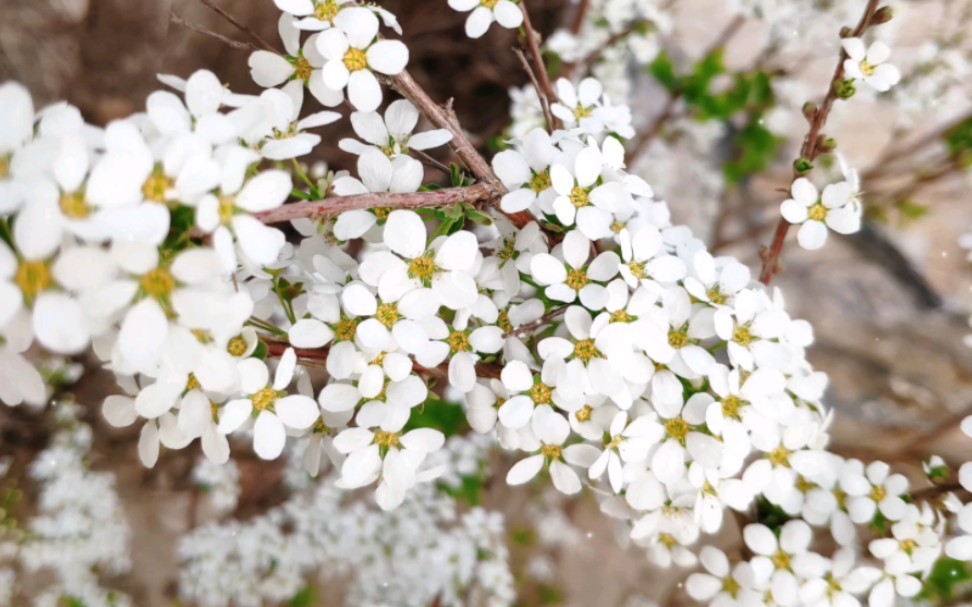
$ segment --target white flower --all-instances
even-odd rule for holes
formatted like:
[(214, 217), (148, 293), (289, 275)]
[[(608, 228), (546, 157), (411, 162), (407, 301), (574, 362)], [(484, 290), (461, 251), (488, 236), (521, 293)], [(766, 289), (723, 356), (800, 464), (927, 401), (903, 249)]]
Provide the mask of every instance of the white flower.
[(840, 487), (848, 496), (847, 509), (852, 521), (857, 524), (868, 524), (878, 511), (888, 520), (897, 521), (903, 518), (907, 510), (906, 504), (900, 496), (908, 492), (908, 480), (901, 474), (890, 474), (890, 466), (884, 462), (878, 461), (871, 462), (865, 469), (859, 460), (850, 460), (842, 468), (840, 475)]
[(693, 599), (722, 607), (732, 607), (759, 603), (760, 598), (758, 591), (756, 577), (750, 564), (745, 562), (737, 563), (732, 568), (724, 552), (712, 546), (703, 546), (700, 551), (700, 562), (707, 572), (691, 574), (686, 581), (685, 586), (686, 591)]
[(827, 560), (815, 553), (808, 551), (812, 538), (812, 529), (803, 520), (792, 520), (783, 525), (778, 539), (771, 529), (761, 524), (751, 524), (742, 529), (746, 546), (758, 555), (751, 560), (754, 567), (765, 567), (775, 569), (772, 575), (770, 586), (775, 601), (782, 606), (797, 605), (800, 585), (802, 580), (821, 578), (826, 570)]
[(545, 288), (545, 293), (549, 299), (565, 303), (572, 303), (577, 299), (590, 310), (601, 310), (607, 302), (607, 291), (601, 283), (609, 281), (619, 272), (619, 257), (612, 251), (603, 251), (587, 266), (591, 250), (591, 242), (579, 231), (568, 232), (558, 250), (563, 257), (564, 262), (549, 253), (538, 253), (531, 258), (530, 271), (537, 283)]
[(351, 7), (341, 10), (334, 19), (335, 27), (322, 32), (317, 39), (317, 49), (326, 60), (322, 70), (323, 82), (329, 89), (341, 91), (347, 88), (349, 101), (358, 111), (375, 111), (381, 103), (382, 95), (380, 84), (373, 71), (388, 75), (396, 75), (403, 70), (408, 61), (408, 49), (402, 42), (395, 40), (375, 40), (379, 29), (379, 20), (371, 10), (363, 7)]
[(452, 135), (447, 129), (440, 129), (413, 134), (419, 118), (419, 112), (411, 102), (402, 98), (390, 103), (383, 117), (376, 112), (353, 112), (350, 117), (355, 133), (367, 143), (362, 143), (349, 137), (338, 142), (341, 149), (352, 154), (361, 154), (366, 150), (377, 148), (390, 158), (402, 154), (408, 154), (411, 149), (420, 151), (440, 146), (451, 141)]
[(615, 214), (627, 214), (634, 202), (623, 181), (601, 179), (603, 170), (608, 170), (612, 166), (619, 166), (623, 161), (623, 148), (616, 138), (607, 138), (601, 150), (592, 140), (573, 157), (572, 170), (557, 162), (549, 169), (553, 187), (557, 195), (552, 204), (553, 210), (558, 220), (565, 226), (577, 225), (578, 229), (592, 241), (612, 236), (612, 220)]
[(801, 588), (800, 597), (803, 604), (839, 607), (852, 607), (859, 606), (860, 602), (856, 597), (862, 595), (881, 577), (881, 571), (875, 567), (867, 566), (854, 567), (857, 560), (853, 549), (843, 548), (835, 553), (832, 559), (830, 569), (825, 578), (808, 579)]
[(579, 492), (581, 488), (580, 479), (577, 474), (568, 464), (588, 468), (597, 456), (597, 450), (591, 445), (579, 444), (562, 447), (570, 432), (570, 426), (566, 419), (547, 405), (540, 405), (536, 410), (532, 418), (532, 431), (542, 444), (537, 453), (518, 462), (507, 473), (507, 483), (511, 485), (519, 485), (530, 481), (546, 465), (549, 469), (552, 481), (557, 490), (568, 495)]
[(843, 48), (849, 57), (844, 63), (844, 69), (848, 78), (855, 80), (863, 80), (872, 88), (879, 92), (885, 92), (900, 81), (901, 75), (899, 71), (895, 66), (885, 63), (890, 56), (891, 50), (886, 44), (880, 41), (874, 41), (869, 47), (865, 47), (864, 42), (859, 38), (844, 38), (841, 42)]
[(860, 230), (860, 206), (854, 203), (853, 189), (849, 183), (843, 182), (827, 185), (820, 197), (814, 185), (805, 178), (799, 178), (792, 183), (791, 193), (794, 198), (788, 199), (781, 204), (781, 213), (786, 220), (792, 224), (802, 224), (798, 234), (798, 241), (801, 247), (810, 250), (820, 249), (827, 241), (827, 227), (841, 234), (850, 234)]
[(341, 467), (341, 477), (337, 486), (349, 489), (365, 486), (381, 478), (376, 496), (379, 505), (386, 510), (397, 507), (404, 498), (405, 492), (418, 482), (432, 480), (441, 470), (420, 472), (419, 468), (428, 454), (441, 448), (444, 443), (444, 435), (439, 431), (428, 428), (418, 428), (405, 433), (381, 431), (375, 432), (362, 428), (348, 428), (335, 437), (333, 443), (335, 449), (347, 456)]
[(345, 7), (352, 0), (274, 0), (276, 7), (285, 13), (299, 18), (296, 22), (296, 27), (303, 30), (316, 31), (327, 29), (334, 25), (334, 19)]
[(204, 197), (199, 204), (196, 216), (197, 225), (205, 232), (213, 234), (213, 245), (220, 257), (224, 272), (229, 273), (237, 268), (237, 246), (248, 261), (260, 266), (268, 266), (276, 260), (285, 241), (283, 233), (260, 222), (251, 214), (276, 208), (283, 204), (289, 196), (292, 189), (292, 182), (289, 173), (275, 169), (262, 172), (244, 182), (247, 167), (258, 160), (256, 153), (234, 145), (226, 151), (223, 161), (223, 172), (219, 197), (212, 195)]
[(290, 16), (285, 13), (278, 20), (278, 30), (288, 56), (282, 57), (270, 51), (258, 50), (251, 54), (248, 61), (254, 82), (263, 87), (274, 87), (290, 79), (299, 81), (307, 87), (317, 100), (327, 107), (335, 107), (343, 101), (342, 91), (329, 89), (324, 83), (321, 71), (325, 61), (316, 48), (317, 35), (309, 36), (301, 49), (300, 42), (300, 31)]
[(528, 132), (516, 149), (504, 150), (495, 155), (492, 160), (493, 169), (508, 191), (501, 200), (501, 209), (506, 213), (516, 213), (530, 209), (536, 204), (535, 212), (548, 208), (556, 195), (551, 183), (550, 166), (561, 152), (553, 143), (549, 134), (543, 128), (535, 128)]
[(589, 478), (593, 480), (599, 478), (606, 470), (611, 488), (615, 493), (620, 494), (623, 485), (624, 475), (622, 463), (635, 463), (645, 461), (651, 448), (664, 436), (664, 429), (648, 416), (640, 416), (629, 424), (627, 412), (622, 411), (617, 413), (612, 421), (608, 432), (611, 440), (605, 440), (604, 449), (588, 470)]
[(241, 390), (247, 397), (229, 401), (221, 412), (218, 427), (220, 432), (227, 434), (238, 429), (256, 413), (256, 418), (253, 428), (253, 447), (258, 456), (268, 460), (277, 458), (283, 450), (286, 440), (286, 429), (305, 430), (313, 426), (321, 414), (313, 398), (300, 394), (286, 394), (285, 390), (292, 381), (296, 367), (296, 353), (289, 347), (280, 360), (271, 385), (269, 381), (269, 373), (265, 364), (260, 360), (251, 358), (241, 362)]
[(410, 291), (424, 286), (432, 289), (447, 308), (457, 310), (472, 306), (478, 298), (478, 289), (473, 277), (482, 260), (476, 236), (470, 231), (461, 231), (433, 241), (431, 249), (427, 248), (426, 225), (415, 211), (398, 209), (390, 213), (384, 227), (384, 242), (400, 259), (392, 257), (386, 260), (386, 270), (381, 273), (377, 284), (379, 295), (383, 301), (394, 302)]
[(449, 0), (448, 5), (455, 10), (462, 12), (472, 11), (466, 21), (465, 28), (467, 36), (474, 39), (483, 36), (489, 28), (493, 21), (508, 29), (516, 29), (523, 23), (523, 15), (518, 5), (510, 0)]

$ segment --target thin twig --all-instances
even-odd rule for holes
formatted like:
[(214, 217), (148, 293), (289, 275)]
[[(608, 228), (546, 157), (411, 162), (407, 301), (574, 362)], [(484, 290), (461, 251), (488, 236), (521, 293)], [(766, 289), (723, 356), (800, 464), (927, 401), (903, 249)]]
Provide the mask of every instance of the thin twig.
[(258, 50), (260, 49), (251, 43), (238, 41), (202, 27), (188, 22), (177, 15), (174, 12), (170, 14), (170, 22), (183, 27), (188, 30), (214, 38), (224, 43), (233, 48), (244, 50)]
[(549, 101), (543, 91), (529, 62), (521, 49), (513, 48), (513, 52), (517, 56), (530, 79), (538, 96), (546, 122), (548, 132), (554, 131), (554, 119), (551, 112)]
[[(822, 129), (837, 98), (837, 89), (836, 84), (844, 75), (844, 63), (848, 56), (845, 51), (841, 50), (836, 68), (830, 82), (826, 97), (814, 116), (811, 125), (800, 152), (800, 157), (812, 162), (820, 152), (818, 144)], [(791, 224), (784, 218), (780, 217), (771, 245), (762, 253), (763, 263), (760, 275), (760, 281), (767, 285), (771, 283), (773, 277), (778, 271), (779, 260), (789, 228)], [(850, 37), (860, 37), (869, 26), (872, 18), (878, 7), (879, 0), (869, 0), (861, 19)], [(800, 175), (794, 170), (794, 179)]]
[(241, 23), (231, 14), (224, 9), (215, 4), (214, 0), (199, 0), (199, 2), (212, 10), (240, 31), (252, 38), (262, 49), (281, 55), (285, 54), (270, 44), (249, 27)]
[(574, 36), (579, 35), (585, 22), (590, 6), (590, 0), (580, 0), (580, 2), (571, 27), (571, 31)]
[[(491, 200), (498, 208), (499, 197), (506, 193), (506, 189), (492, 170), (489, 164), (470, 142), (461, 128), (450, 103), (445, 107), (436, 104), (426, 92), (412, 77), (408, 71), (404, 71), (397, 75), (382, 78), (383, 81), (414, 104), (421, 114), (437, 128), (446, 129), (453, 135), (450, 145), (460, 160), (473, 174), (478, 180), (491, 188), (494, 196)], [(522, 227), (532, 221), (532, 217), (525, 212), (506, 216), (518, 227)]]
[(379, 208), (396, 209), (412, 209), (445, 207), (461, 203), (475, 204), (482, 203), (490, 203), (498, 199), (502, 194), (493, 184), (479, 183), (474, 185), (458, 188), (450, 188), (424, 192), (394, 194), (390, 193), (377, 193), (326, 198), (320, 201), (291, 203), (277, 208), (254, 214), (255, 218), (266, 224), (279, 223), (301, 218), (320, 219), (336, 215), (347, 211)]
[[(533, 27), (530, 18), (526, 0), (520, 0), (520, 5), (524, 20), (523, 25), (525, 33), (527, 49), (530, 54), (536, 69), (536, 74), (543, 92), (546, 97), (548, 106), (556, 101), (556, 95), (552, 86), (547, 68), (542, 56), (539, 44), (537, 32)], [(561, 127), (554, 118), (550, 125), (551, 131)]]

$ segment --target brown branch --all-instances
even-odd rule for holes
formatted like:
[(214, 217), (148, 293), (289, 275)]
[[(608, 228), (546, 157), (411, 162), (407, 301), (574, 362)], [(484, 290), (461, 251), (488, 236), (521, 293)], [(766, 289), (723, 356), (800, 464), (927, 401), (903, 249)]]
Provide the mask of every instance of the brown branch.
[(520, 4), (524, 19), (523, 23), (526, 36), (526, 40), (528, 49), (536, 68), (541, 85), (549, 103), (553, 104), (556, 98), (545, 63), (543, 59), (539, 44), (537, 33), (533, 27), (530, 18), (526, 0), (520, 0)]
[(279, 223), (301, 218), (320, 219), (333, 216), (347, 211), (379, 208), (396, 209), (413, 209), (445, 207), (460, 203), (474, 204), (495, 202), (503, 193), (492, 183), (478, 183), (468, 187), (442, 189), (433, 191), (395, 194), (391, 193), (379, 193), (332, 197), (317, 201), (286, 204), (275, 209), (254, 214), (255, 218), (266, 224)]
[(243, 33), (247, 35), (255, 41), (262, 49), (281, 55), (286, 54), (270, 44), (249, 27), (241, 23), (231, 14), (224, 9), (215, 4), (214, 0), (198, 0), (202, 4), (215, 12), (221, 17)]
[(548, 133), (554, 131), (554, 118), (551, 113), (549, 101), (544, 94), (533, 70), (525, 55), (521, 49), (514, 48), (513, 51), (518, 58), (532, 83), (537, 94), (546, 121)]
[(571, 31), (574, 36), (579, 35), (583, 27), (590, 8), (590, 0), (580, 0), (580, 2), (571, 27)]
[(592, 67), (601, 57), (606, 51), (640, 29), (645, 22), (644, 20), (635, 20), (625, 28), (609, 37), (603, 44), (585, 57), (567, 65), (563, 72), (563, 77), (570, 78), (573, 73), (579, 69), (582, 75), (589, 72)]
[(233, 48), (244, 50), (258, 50), (260, 49), (251, 43), (238, 41), (202, 27), (188, 22), (177, 15), (174, 12), (170, 14), (170, 22), (183, 27), (193, 32), (199, 33), (218, 40)]
[[(330, 350), (329, 346), (315, 349), (293, 348), (298, 359), (317, 361), (326, 361)], [(433, 368), (424, 367), (413, 361), (413, 368), (416, 373), (423, 376), (443, 379), (448, 377), (448, 362)], [(478, 378), (497, 379), (501, 376), (502, 365), (495, 363), (478, 363), (475, 367)], [(264, 337), (264, 342), (267, 346), (268, 356), (281, 357), (287, 349), (291, 347), (287, 342), (275, 340)]]
[[(437, 128), (446, 129), (452, 134), (451, 146), (462, 163), (484, 184), (492, 188), (495, 195), (493, 202), (507, 192), (485, 159), (475, 148), (464, 134), (451, 107), (451, 103), (445, 107), (440, 106), (433, 101), (421, 86), (417, 84), (408, 71), (403, 71), (399, 75), (381, 78), (384, 82), (413, 103), (420, 112), (424, 116)], [(518, 228), (526, 225), (533, 219), (526, 211), (507, 216)]]
[[(801, 148), (800, 157), (812, 162), (820, 152), (818, 144), (822, 131), (834, 103), (838, 97), (836, 84), (844, 75), (844, 63), (848, 56), (846, 52), (842, 49), (839, 55), (838, 63), (830, 82), (827, 94), (822, 104), (817, 110), (812, 119), (809, 131)], [(779, 260), (789, 228), (791, 224), (781, 216), (778, 223), (771, 245), (761, 253), (763, 263), (759, 281), (768, 286), (771, 282), (773, 277), (778, 271)], [(869, 0), (864, 12), (856, 27), (850, 37), (859, 37), (866, 31), (878, 7), (879, 0)], [(794, 168), (794, 180), (799, 174)]]

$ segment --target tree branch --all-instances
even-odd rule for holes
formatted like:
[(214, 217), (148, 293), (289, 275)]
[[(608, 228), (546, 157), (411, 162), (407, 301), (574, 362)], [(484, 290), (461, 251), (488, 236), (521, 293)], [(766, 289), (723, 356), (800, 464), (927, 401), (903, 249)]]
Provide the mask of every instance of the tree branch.
[[(839, 56), (838, 63), (830, 82), (827, 94), (822, 104), (817, 110), (811, 122), (810, 128), (800, 152), (800, 157), (812, 161), (816, 158), (819, 153), (818, 142), (822, 129), (837, 98), (836, 84), (844, 75), (844, 63), (848, 56), (842, 48)], [(762, 253), (763, 263), (759, 280), (768, 286), (771, 282), (773, 277), (778, 271), (779, 260), (789, 228), (791, 224), (781, 215), (771, 245)], [(879, 0), (869, 0), (861, 19), (851, 34), (851, 37), (860, 37), (868, 27), (878, 7)], [(800, 175), (794, 168), (794, 179)]]
[(215, 4), (214, 0), (199, 0), (200, 3), (212, 10), (236, 28), (250, 37), (265, 50), (281, 55), (286, 54), (270, 44), (249, 27), (239, 22), (234, 16), (224, 9)]
[[(416, 107), (435, 127), (448, 130), (452, 135), (451, 146), (460, 160), (473, 174), (479, 180), (492, 188), (495, 194), (493, 203), (507, 191), (483, 156), (479, 153), (464, 134), (450, 105), (444, 108), (433, 101), (421, 86), (417, 84), (408, 71), (404, 71), (395, 76), (381, 77), (385, 83), (413, 103)], [(506, 215), (518, 227), (523, 227), (534, 219), (525, 211), (513, 215)]]
[(412, 209), (445, 207), (460, 203), (476, 204), (483, 203), (493, 203), (501, 197), (504, 192), (491, 183), (478, 183), (468, 187), (442, 189), (433, 191), (397, 194), (389, 193), (378, 193), (332, 197), (317, 201), (286, 204), (275, 209), (254, 214), (255, 218), (266, 224), (279, 223), (301, 218), (320, 219), (333, 216), (347, 211), (382, 208), (393, 209)]

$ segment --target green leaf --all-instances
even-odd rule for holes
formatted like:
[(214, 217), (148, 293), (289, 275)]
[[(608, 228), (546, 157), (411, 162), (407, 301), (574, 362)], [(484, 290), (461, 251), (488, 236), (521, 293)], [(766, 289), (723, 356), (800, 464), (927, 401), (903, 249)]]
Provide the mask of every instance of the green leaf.
[(290, 607), (313, 607), (318, 605), (315, 589), (311, 586), (305, 586), (293, 597), (289, 603)]
[(727, 180), (732, 183), (738, 183), (749, 176), (763, 171), (773, 164), (777, 155), (780, 140), (755, 119), (735, 136), (733, 144), (737, 151), (735, 159), (725, 165), (724, 170)]
[(764, 524), (776, 533), (778, 533), (780, 528), (787, 522), (792, 519), (789, 515), (778, 506), (772, 504), (764, 497), (757, 498), (757, 522)]
[(269, 352), (268, 347), (262, 340), (258, 342), (256, 347), (250, 357), (256, 358), (263, 361), (267, 360)]
[(918, 598), (928, 601), (944, 602), (949, 601), (969, 587), (972, 580), (972, 570), (969, 563), (947, 558), (941, 558), (935, 564), (931, 571)]
[(667, 54), (663, 50), (649, 66), (649, 71), (654, 78), (662, 85), (670, 91), (675, 91), (679, 89), (681, 85), (678, 77), (675, 73), (674, 66)]
[(447, 438), (465, 432), (469, 429), (464, 410), (459, 404), (445, 401), (430, 397), (422, 406), (412, 410), (412, 414), (403, 431), (407, 431), (416, 428), (433, 428), (441, 431)]

